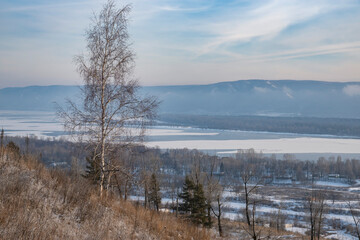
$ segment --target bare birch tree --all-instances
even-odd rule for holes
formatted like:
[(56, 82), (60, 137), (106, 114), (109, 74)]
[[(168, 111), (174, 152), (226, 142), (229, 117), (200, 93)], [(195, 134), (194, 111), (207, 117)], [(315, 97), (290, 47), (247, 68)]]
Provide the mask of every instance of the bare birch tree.
[(355, 230), (357, 238), (360, 240), (360, 228), (359, 230), (360, 223), (359, 210), (358, 212), (359, 206), (359, 202), (356, 203), (354, 207), (354, 204), (353, 206), (350, 200), (347, 203), (348, 206), (355, 226)]
[(321, 192), (317, 192), (313, 189), (312, 188), (311, 193), (308, 197), (307, 202), (305, 203), (308, 210), (309, 210), (310, 232), (310, 238), (311, 240), (320, 239), (322, 231), (322, 227), (324, 219), (324, 213), (326, 210), (325, 197), (325, 193)]
[(102, 195), (105, 185), (105, 176), (110, 169), (110, 153), (117, 144), (125, 144), (141, 141), (147, 124), (154, 116), (158, 103), (157, 99), (153, 97), (142, 97), (138, 95), (139, 84), (132, 76), (134, 64), (134, 52), (129, 41), (128, 26), (128, 17), (131, 7), (127, 5), (118, 9), (113, 0), (109, 0), (99, 13), (94, 13), (90, 27), (86, 32), (87, 48), (86, 53), (75, 57), (77, 68), (83, 80), (84, 84), (82, 88), (82, 105), (69, 100), (66, 109), (60, 109), (59, 114), (64, 122), (65, 129), (71, 133), (82, 137), (97, 155), (93, 157), (100, 157), (100, 167), (101, 171), (100, 182), (100, 195)]

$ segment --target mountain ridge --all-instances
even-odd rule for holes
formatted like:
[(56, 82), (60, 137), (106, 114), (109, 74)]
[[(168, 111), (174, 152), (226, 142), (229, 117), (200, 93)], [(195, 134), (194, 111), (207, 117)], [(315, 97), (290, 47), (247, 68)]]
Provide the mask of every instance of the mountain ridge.
[[(177, 85), (147, 86), (141, 87), (139, 93), (143, 95), (153, 95), (158, 97), (162, 102), (159, 109), (159, 114), (185, 114), (230, 115), (283, 116), (353, 118), (360, 118), (360, 112), (358, 108), (360, 101), (360, 82), (338, 82), (307, 80), (271, 80), (252, 79), (248, 80), (242, 80), (222, 82), (200, 85)], [(0, 89), (0, 110), (30, 110), (53, 111), (55, 107), (54, 101), (62, 106), (66, 99), (78, 96), (80, 92), (78, 86), (70, 85), (52, 85), (46, 86), (11, 87)]]

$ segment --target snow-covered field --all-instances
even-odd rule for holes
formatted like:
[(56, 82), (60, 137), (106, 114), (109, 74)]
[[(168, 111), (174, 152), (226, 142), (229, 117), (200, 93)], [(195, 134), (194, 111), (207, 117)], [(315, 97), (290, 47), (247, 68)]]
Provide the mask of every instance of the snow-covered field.
[[(305, 235), (309, 228), (307, 217), (309, 214), (308, 209), (304, 208), (306, 204), (303, 199), (294, 199), (292, 195), (293, 188), (289, 189), (285, 188), (283, 192), (286, 195), (269, 195), (265, 196), (260, 194), (255, 194), (251, 197), (261, 200), (267, 200), (261, 204), (260, 201), (256, 207), (256, 215), (266, 221), (280, 213), (285, 215), (288, 226), (286, 226), (286, 230), (299, 233)], [(339, 222), (344, 226), (350, 225), (350, 226), (354, 225), (353, 219), (349, 212), (348, 201), (337, 200), (337, 201), (326, 200), (325, 202), (327, 211), (324, 215), (325, 222), (324, 229), (326, 233), (325, 238), (349, 240), (357, 239), (345, 230), (333, 229), (329, 221)], [(234, 220), (244, 220), (244, 215), (243, 214), (245, 206), (244, 200), (242, 195), (231, 190), (231, 189), (227, 189), (223, 192), (224, 202), (223, 217)], [(162, 191), (162, 195), (167, 196), (162, 198), (162, 206), (169, 206), (172, 202), (173, 204), (177, 201), (168, 197), (169, 196), (166, 191)], [(332, 190), (341, 191), (345, 194), (348, 193), (349, 188), (344, 186), (340, 186), (336, 184), (329, 184)], [(130, 196), (130, 199), (134, 201), (144, 201), (144, 196)], [(355, 205), (358, 201), (351, 201), (351, 205)], [(310, 190), (309, 185), (306, 189)], [(270, 190), (267, 194), (271, 194)]]

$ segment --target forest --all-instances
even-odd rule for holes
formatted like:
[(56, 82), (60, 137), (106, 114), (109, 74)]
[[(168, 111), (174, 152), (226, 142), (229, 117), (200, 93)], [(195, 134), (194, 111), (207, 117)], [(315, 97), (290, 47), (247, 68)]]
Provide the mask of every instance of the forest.
[[(196, 225), (217, 229), (221, 236), (227, 236), (233, 232), (223, 225), (230, 219), (239, 221), (245, 224), (244, 231), (249, 236), (255, 235), (257, 240), (264, 233), (261, 227), (271, 226), (281, 231), (290, 230), (288, 226), (295, 226), (301, 229), (307, 229), (309, 221), (316, 225), (313, 230), (304, 230), (304, 234), (324, 236), (335, 230), (344, 229), (348, 234), (356, 236), (356, 227), (353, 222), (340, 220), (346, 216), (358, 217), (356, 207), (359, 201), (349, 189), (356, 188), (360, 172), (360, 161), (355, 159), (343, 159), (339, 156), (334, 156), (327, 159), (321, 157), (316, 161), (300, 161), (290, 154), (285, 154), (282, 159), (277, 159), (273, 156), (268, 157), (251, 150), (240, 150), (233, 157), (221, 157), (206, 154), (194, 149), (173, 149), (163, 150), (137, 145), (125, 148), (119, 147), (111, 160), (113, 165), (117, 167), (115, 171), (106, 173), (105, 187), (106, 195), (114, 196), (125, 201), (131, 200), (136, 202), (145, 208), (155, 211), (169, 211), (175, 215)], [(20, 154), (36, 156), (51, 169), (62, 169), (69, 172), (77, 172), (93, 186), (98, 186), (100, 179), (99, 159), (90, 155), (82, 144), (48, 139), (9, 137), (4, 136), (2, 145), (14, 148)], [(337, 184), (351, 187), (338, 188)], [(312, 220), (308, 217), (316, 210)], [(281, 195), (281, 201), (273, 200)], [(316, 185), (325, 182), (328, 186)], [(264, 212), (264, 208), (274, 209)], [(320, 217), (320, 210), (325, 215)]]
[(196, 115), (174, 114), (163, 114), (159, 116), (159, 120), (167, 124), (179, 126), (189, 126), (202, 128), (219, 129), (232, 130), (255, 131), (275, 132), (284, 133), (311, 134), (333, 135), (347, 137), (360, 137), (360, 119), (329, 118), (297, 117), (278, 117), (256, 116), (238, 116), (216, 115)]

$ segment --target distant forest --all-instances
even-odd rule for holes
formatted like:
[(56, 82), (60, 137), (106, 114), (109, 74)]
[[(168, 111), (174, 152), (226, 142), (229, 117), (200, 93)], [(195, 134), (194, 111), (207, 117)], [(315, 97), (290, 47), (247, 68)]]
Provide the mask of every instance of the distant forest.
[(257, 131), (291, 133), (304, 134), (320, 134), (342, 136), (356, 137), (356, 138), (360, 137), (360, 119), (321, 118), (299, 117), (278, 117), (256, 116), (229, 116), (194, 115), (170, 114), (164, 114), (159, 117), (159, 120), (171, 125), (189, 126), (203, 128), (232, 130)]
[[(150, 148), (140, 145), (136, 145), (123, 150), (122, 154), (118, 159), (123, 167), (127, 168), (128, 172), (133, 172), (131, 181), (137, 182), (142, 168), (151, 168), (155, 166), (156, 170), (162, 178), (164, 184), (174, 178), (178, 179), (177, 183), (181, 186), (184, 176), (192, 171), (193, 166), (195, 162), (200, 161), (201, 162), (205, 172), (209, 171), (211, 163), (216, 162), (215, 167), (216, 171), (224, 172), (223, 180), (231, 185), (235, 183), (241, 177), (239, 175), (244, 168), (251, 165), (256, 177), (262, 178), (270, 175), (276, 178), (282, 178), (287, 177), (304, 183), (315, 180), (320, 180), (330, 174), (337, 174), (349, 183), (356, 179), (360, 179), (360, 160), (356, 159), (342, 159), (341, 156), (332, 156), (327, 159), (323, 157), (319, 157), (318, 161), (308, 161), (296, 160), (295, 156), (290, 154), (284, 154), (283, 158), (277, 159), (275, 155), (271, 156), (266, 156), (256, 152), (252, 149), (246, 150), (239, 150), (238, 153), (230, 157), (222, 157), (210, 155), (194, 149), (175, 149), (161, 150), (157, 148)], [(47, 139), (41, 139), (34, 137), (5, 137), (4, 146), (12, 141), (21, 149), (23, 154), (29, 153), (38, 157), (47, 167), (58, 167), (66, 169), (70, 169), (74, 164), (84, 170), (88, 164), (86, 158), (88, 155), (84, 145), (85, 144)]]

